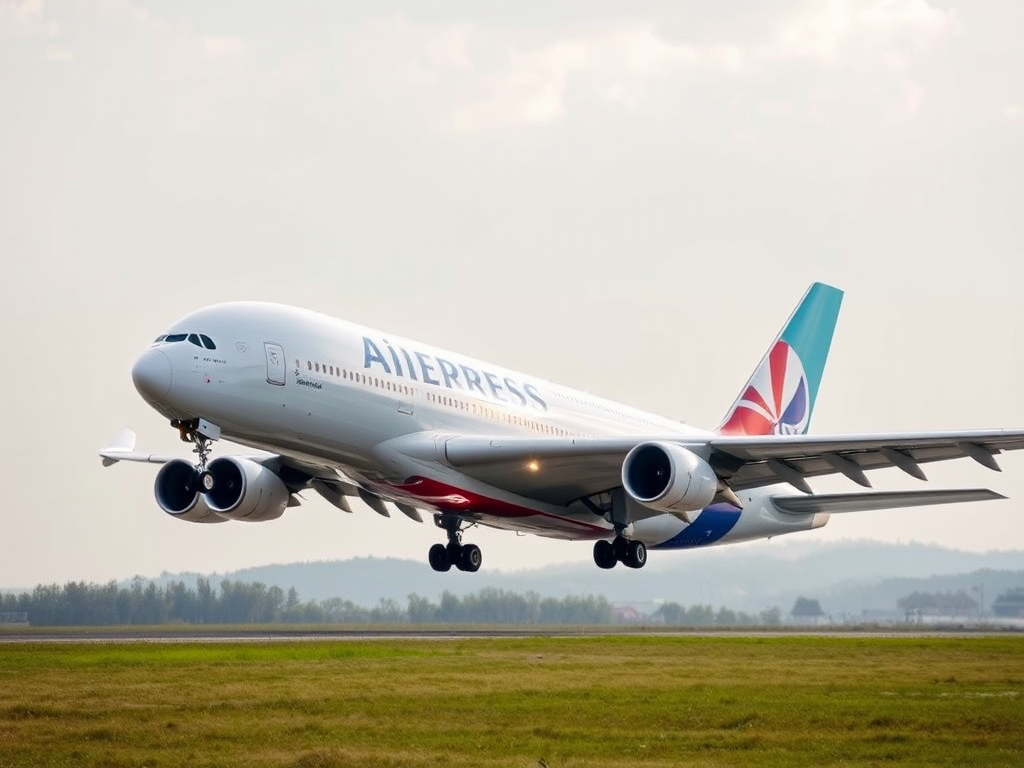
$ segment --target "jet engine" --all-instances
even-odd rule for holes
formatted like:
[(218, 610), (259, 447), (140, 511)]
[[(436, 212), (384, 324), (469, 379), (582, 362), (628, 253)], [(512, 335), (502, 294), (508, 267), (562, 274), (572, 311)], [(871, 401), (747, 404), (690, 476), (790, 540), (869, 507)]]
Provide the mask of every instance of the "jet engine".
[(187, 461), (176, 459), (164, 464), (156, 476), (155, 485), (155, 495), (158, 504), (163, 511), (174, 517), (188, 522), (209, 523), (219, 523), (227, 520), (210, 510), (203, 495), (199, 493), (198, 474), (195, 467)]
[(689, 520), (686, 512), (699, 510), (710, 504), (718, 489), (718, 476), (705, 460), (683, 447), (673, 443), (663, 442), (647, 442), (635, 446), (624, 459), (622, 470), (622, 481), (626, 493), (639, 503), (657, 511), (671, 513)]
[(220, 457), (210, 462), (202, 481), (206, 503), (213, 512), (227, 519), (254, 522), (273, 520), (282, 515), (288, 503), (289, 491), (279, 477), (273, 472), (260, 464), (248, 459), (232, 457)]

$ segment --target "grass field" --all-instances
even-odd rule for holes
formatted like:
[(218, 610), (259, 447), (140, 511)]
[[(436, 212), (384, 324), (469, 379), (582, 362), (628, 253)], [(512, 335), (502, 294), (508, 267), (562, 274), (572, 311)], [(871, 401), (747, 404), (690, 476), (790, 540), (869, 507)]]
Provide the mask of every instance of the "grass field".
[(16, 643), (0, 645), (0, 766), (290, 766), (313, 768), (336, 766), (830, 766), (835, 765), (1024, 766), (1024, 637), (931, 638), (783, 637), (610, 637), (189, 644)]

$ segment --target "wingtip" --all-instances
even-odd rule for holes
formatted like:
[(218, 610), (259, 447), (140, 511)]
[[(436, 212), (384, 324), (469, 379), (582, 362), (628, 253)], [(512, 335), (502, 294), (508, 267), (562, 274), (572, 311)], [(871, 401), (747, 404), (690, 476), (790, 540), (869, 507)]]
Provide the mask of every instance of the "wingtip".
[(109, 440), (106, 446), (99, 451), (102, 465), (105, 467), (111, 466), (121, 460), (118, 454), (129, 454), (133, 452), (136, 444), (136, 433), (128, 427), (121, 430)]

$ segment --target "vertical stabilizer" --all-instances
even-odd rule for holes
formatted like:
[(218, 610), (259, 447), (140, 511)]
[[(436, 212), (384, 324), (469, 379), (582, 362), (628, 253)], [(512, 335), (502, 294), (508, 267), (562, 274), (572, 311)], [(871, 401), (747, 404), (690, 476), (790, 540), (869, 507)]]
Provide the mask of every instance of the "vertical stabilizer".
[(773, 343), (728, 413), (718, 432), (729, 435), (803, 434), (807, 432), (843, 296), (842, 291), (822, 283), (813, 283)]

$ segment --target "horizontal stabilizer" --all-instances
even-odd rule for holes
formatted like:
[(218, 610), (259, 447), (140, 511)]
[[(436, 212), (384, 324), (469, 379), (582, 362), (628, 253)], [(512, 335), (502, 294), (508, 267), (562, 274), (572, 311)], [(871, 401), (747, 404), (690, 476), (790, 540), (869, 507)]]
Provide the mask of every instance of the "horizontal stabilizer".
[(838, 494), (786, 496), (774, 496), (771, 500), (780, 511), (793, 514), (838, 513), (881, 510), (921, 506), (1004, 499), (1002, 495), (987, 489), (942, 489), (936, 490), (873, 492)]

